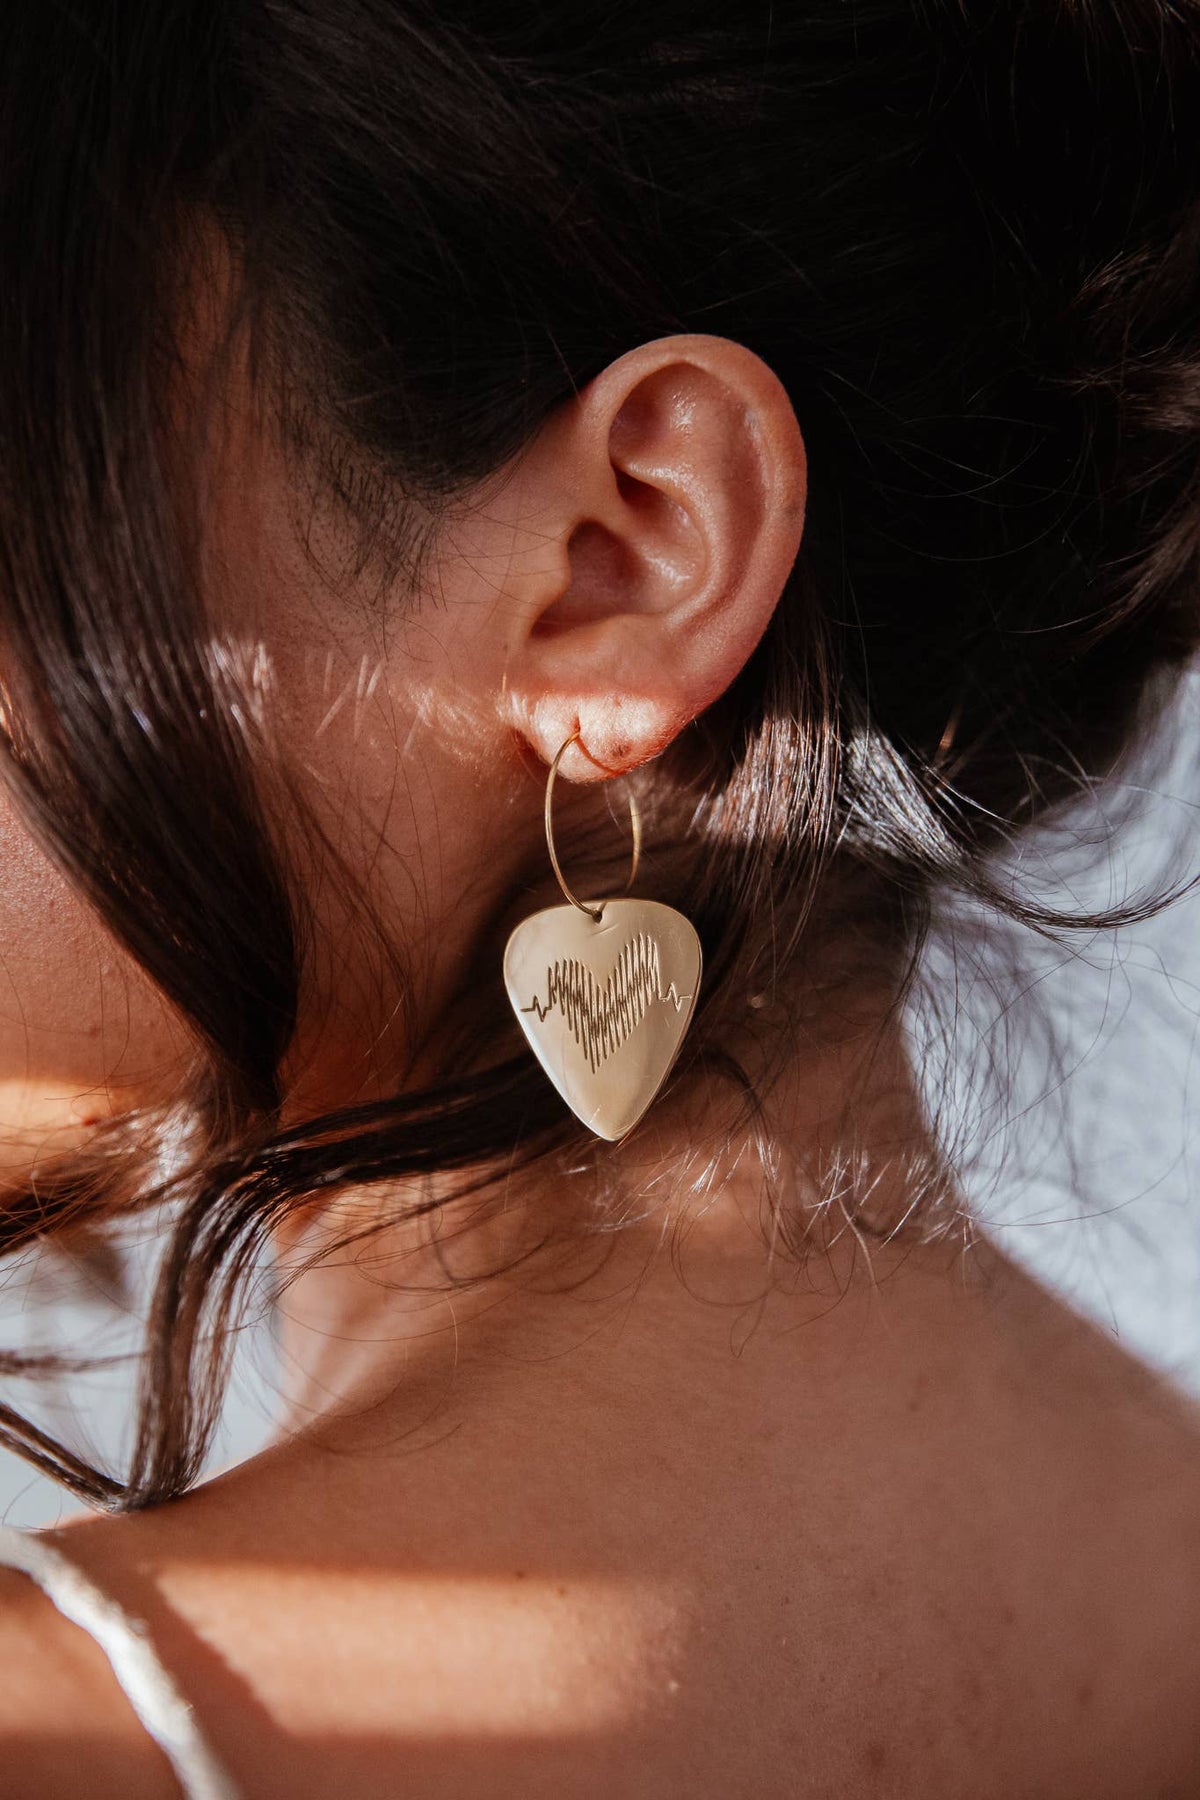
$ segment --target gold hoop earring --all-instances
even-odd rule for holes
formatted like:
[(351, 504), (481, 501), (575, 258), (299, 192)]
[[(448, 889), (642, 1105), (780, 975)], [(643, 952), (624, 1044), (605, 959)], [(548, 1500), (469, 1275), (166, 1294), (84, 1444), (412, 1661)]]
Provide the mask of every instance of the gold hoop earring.
[[(626, 1135), (642, 1118), (661, 1088), (677, 1056), (695, 1009), (702, 969), (701, 943), (691, 922), (675, 909), (659, 902), (622, 898), (580, 901), (565, 881), (554, 843), (552, 809), (554, 783), (564, 752), (582, 736), (578, 728), (560, 747), (549, 768), (545, 800), (545, 832), (550, 863), (568, 904), (545, 909), (522, 921), (509, 936), (504, 957), (504, 984), (517, 1019), (544, 1072), (575, 1115), (597, 1135), (612, 1142)], [(636, 877), (641, 847), (641, 815), (630, 793), (633, 852), (628, 888)]]

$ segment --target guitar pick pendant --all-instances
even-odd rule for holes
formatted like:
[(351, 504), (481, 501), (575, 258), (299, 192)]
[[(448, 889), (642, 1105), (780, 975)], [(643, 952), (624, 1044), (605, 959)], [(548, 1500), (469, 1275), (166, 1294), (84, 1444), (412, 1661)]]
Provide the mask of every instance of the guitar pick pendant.
[(702, 969), (701, 943), (689, 920), (661, 902), (612, 898), (596, 905), (599, 919), (575, 905), (556, 906), (527, 917), (510, 935), (504, 956), (504, 978), (510, 1002), (529, 1043), (555, 1088), (580, 1120), (600, 1137), (615, 1141), (627, 1133), (647, 1111), (671, 1068), (694, 1010)]
[[(511, 1005), (532, 1050), (557, 1091), (580, 1120), (600, 1137), (616, 1141), (633, 1128), (650, 1106), (670, 1070), (695, 1009), (702, 969), (701, 943), (692, 924), (675, 909), (659, 902), (622, 898), (581, 903), (566, 885), (555, 851), (552, 818), (552, 787), (562, 755), (580, 736), (578, 729), (560, 748), (549, 769), (545, 800), (545, 828), (550, 861), (568, 904), (545, 909), (522, 921), (509, 936), (504, 957), (504, 981)], [(632, 885), (640, 853), (640, 814), (630, 794), (633, 835)]]

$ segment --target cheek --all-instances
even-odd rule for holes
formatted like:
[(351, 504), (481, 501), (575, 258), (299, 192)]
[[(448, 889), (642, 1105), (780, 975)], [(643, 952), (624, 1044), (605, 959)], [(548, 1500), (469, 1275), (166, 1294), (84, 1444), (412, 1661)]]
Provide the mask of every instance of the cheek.
[(37, 846), (6, 797), (0, 796), (0, 1173), (5, 1181), (22, 1178), (38, 1156), (77, 1147), (90, 1123), (167, 1097), (181, 1078), (187, 1059), (187, 1042), (170, 1009)]

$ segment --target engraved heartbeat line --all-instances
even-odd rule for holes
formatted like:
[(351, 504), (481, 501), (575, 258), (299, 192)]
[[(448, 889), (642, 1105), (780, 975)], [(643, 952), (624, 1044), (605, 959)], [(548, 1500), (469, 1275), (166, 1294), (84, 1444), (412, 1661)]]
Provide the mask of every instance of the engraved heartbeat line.
[(547, 997), (544, 1005), (536, 996), (523, 1011), (536, 1013), (540, 1022), (557, 1006), (594, 1072), (628, 1039), (654, 1002), (671, 1003), (679, 1013), (692, 996), (681, 996), (672, 981), (664, 993), (658, 943), (650, 934), (640, 933), (625, 946), (603, 987), (579, 959), (558, 960), (547, 969)]

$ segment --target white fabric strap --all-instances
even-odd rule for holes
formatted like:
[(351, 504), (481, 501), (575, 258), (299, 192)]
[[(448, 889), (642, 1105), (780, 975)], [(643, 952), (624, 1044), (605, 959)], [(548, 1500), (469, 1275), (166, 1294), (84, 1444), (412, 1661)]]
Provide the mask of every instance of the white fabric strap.
[(191, 1705), (183, 1698), (148, 1640), (145, 1623), (130, 1616), (63, 1553), (39, 1535), (0, 1525), (0, 1565), (14, 1568), (31, 1577), (61, 1614), (86, 1631), (103, 1650), (119, 1683), (139, 1720), (167, 1757), (187, 1800), (239, 1800), (238, 1789), (200, 1733)]

